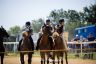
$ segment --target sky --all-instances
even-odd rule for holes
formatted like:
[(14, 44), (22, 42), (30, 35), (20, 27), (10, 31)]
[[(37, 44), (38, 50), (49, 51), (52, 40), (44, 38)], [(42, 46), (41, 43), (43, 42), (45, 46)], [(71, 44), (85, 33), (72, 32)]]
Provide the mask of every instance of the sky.
[(31, 22), (32, 20), (36, 20), (37, 19), (42, 18), (46, 20), (48, 15), (49, 15), (51, 11), (55, 9), (57, 10), (62, 8), (64, 10), (73, 9), (71, 10), (82, 11), (83, 9), (83, 7), (87, 6), (91, 6), (89, 5), (96, 3), (95, 0), (0, 0), (0, 27), (1, 25), (7, 30), (9, 30), (9, 28), (17, 25), (21, 27), (25, 24), (26, 21), (30, 21)]

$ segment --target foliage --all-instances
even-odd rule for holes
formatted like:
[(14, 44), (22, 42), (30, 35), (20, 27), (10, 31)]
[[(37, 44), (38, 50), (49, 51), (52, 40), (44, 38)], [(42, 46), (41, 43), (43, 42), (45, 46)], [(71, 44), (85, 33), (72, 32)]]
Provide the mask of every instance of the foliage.
[[(65, 20), (65, 24), (66, 22), (65, 26), (65, 30), (69, 32), (70, 38), (73, 38), (74, 34), (74, 29), (78, 27), (81, 27), (94, 24), (96, 23), (96, 4), (92, 5), (88, 7), (84, 7), (84, 8), (82, 12), (78, 12), (75, 10), (70, 10), (66, 11), (62, 9), (56, 10), (51, 11), (49, 15), (49, 19), (50, 17), (53, 21), (54, 22), (58, 22), (60, 18), (64, 18)], [(91, 22), (93, 23), (90, 23)]]
[(17, 36), (20, 31), (21, 30), (19, 26), (14, 26), (10, 28), (8, 32), (9, 34), (13, 36)]
[(86, 17), (84, 17), (86, 21), (91, 22), (93, 23), (91, 24), (95, 24), (96, 22), (96, 4), (94, 4), (88, 7), (84, 7), (84, 16)]
[[(65, 30), (69, 32), (70, 38), (70, 39), (73, 38), (74, 34), (74, 30), (75, 28), (89, 25), (96, 24), (96, 4), (94, 4), (88, 7), (84, 7), (83, 11), (79, 12), (78, 12), (75, 10), (70, 10), (66, 11), (62, 9), (54, 10), (51, 11), (48, 17), (48, 18), (52, 19), (53, 22), (58, 23), (59, 19), (64, 18), (65, 20)], [(33, 19), (32, 26), (34, 32), (39, 32), (41, 28), (41, 27), (44, 23), (44, 21), (41, 17), (40, 19), (34, 20)], [(8, 32), (12, 35), (12, 34), (16, 36), (20, 30), (20, 27), (18, 26), (14, 26), (13, 28), (12, 26)]]
[(33, 20), (32, 25), (33, 31), (37, 33), (38, 32), (40, 31), (41, 27), (44, 23), (44, 20), (40, 18), (41, 19), (35, 20)]

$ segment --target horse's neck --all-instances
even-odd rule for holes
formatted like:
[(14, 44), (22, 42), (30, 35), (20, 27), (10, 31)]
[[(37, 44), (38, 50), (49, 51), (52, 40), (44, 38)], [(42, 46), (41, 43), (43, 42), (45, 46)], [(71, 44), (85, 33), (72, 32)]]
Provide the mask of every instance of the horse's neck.
[(0, 37), (0, 46), (4, 45), (3, 44), (3, 39), (4, 38)]
[(43, 36), (48, 36), (48, 34), (47, 33), (43, 33)]
[(48, 41), (48, 35), (47, 34), (43, 34), (41, 39), (41, 43), (47, 43)]
[(3, 37), (0, 36), (0, 42), (3, 42)]
[(43, 39), (48, 38), (48, 34), (43, 34), (42, 37)]
[(25, 44), (27, 43), (28, 45), (29, 41), (29, 38), (23, 38), (22, 43)]
[(29, 41), (29, 38), (23, 38), (23, 41)]

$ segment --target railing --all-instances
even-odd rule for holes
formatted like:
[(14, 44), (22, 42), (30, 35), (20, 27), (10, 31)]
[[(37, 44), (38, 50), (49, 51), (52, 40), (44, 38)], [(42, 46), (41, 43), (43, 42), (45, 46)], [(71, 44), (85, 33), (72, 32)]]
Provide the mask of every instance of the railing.
[[(92, 50), (92, 51), (85, 53), (86, 54), (93, 53), (93, 50), (95, 50), (96, 50), (96, 48), (89, 48), (83, 49), (83, 45), (87, 45), (88, 46), (90, 44), (94, 44), (95, 43), (96, 45), (96, 41), (84, 42), (82, 42), (78, 41), (80, 42), (75, 41), (71, 42), (68, 42), (68, 44), (74, 45), (72, 44), (76, 45), (80, 45), (80, 48), (79, 49), (75, 49), (75, 51), (78, 50), (80, 50), (80, 53), (82, 56), (83, 50)], [(96, 52), (96, 51), (95, 51), (95, 52)]]
[[(96, 45), (96, 41), (86, 42), (79, 42), (73, 41), (75, 42), (68, 42), (68, 44), (72, 45), (72, 44), (76, 45), (76, 44), (80, 45), (80, 49), (74, 49), (76, 52), (76, 50), (80, 50), (80, 54), (82, 55), (84, 48), (83, 50), (83, 45), (87, 44), (91, 44), (95, 43)], [(15, 54), (17, 47), (19, 43), (20, 42), (4, 42), (5, 45), (10, 44), (8, 45), (13, 44), (13, 50)], [(55, 51), (65, 51), (63, 50), (52, 50)], [(50, 49), (49, 51), (51, 51)], [(5, 48), (6, 48), (6, 47), (5, 46)], [(69, 49), (68, 48), (68, 50), (69, 50)], [(86, 50), (87, 50), (87, 49), (86, 48)], [(96, 49), (95, 48), (95, 50), (96, 50)]]
[[(19, 43), (20, 42), (4, 42), (4, 45), (10, 45), (13, 44), (13, 48), (14, 54), (16, 50)], [(5, 47), (6, 50), (6, 46)]]

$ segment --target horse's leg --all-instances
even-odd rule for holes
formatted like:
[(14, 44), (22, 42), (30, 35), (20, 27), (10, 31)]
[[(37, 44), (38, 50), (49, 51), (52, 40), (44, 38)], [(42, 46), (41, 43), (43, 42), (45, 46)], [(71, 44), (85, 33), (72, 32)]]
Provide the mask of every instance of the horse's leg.
[(41, 64), (43, 64), (43, 59), (41, 57)]
[(65, 52), (65, 56), (66, 64), (68, 64), (67, 56), (67, 52)]
[(53, 61), (53, 58), (51, 54), (49, 54), (53, 52), (47, 52), (47, 64), (49, 64), (49, 59), (50, 57)]
[(58, 64), (59, 64), (59, 55), (57, 53)]
[(64, 56), (62, 52), (61, 54), (61, 64), (63, 64), (63, 56)]
[(44, 64), (45, 64), (46, 60), (44, 55)]
[(3, 64), (4, 56), (4, 54), (5, 53), (1, 54), (1, 64)]
[(46, 60), (45, 57), (45, 53), (44, 51), (43, 59), (43, 63), (45, 64)]
[(28, 64), (31, 64), (32, 59), (31, 61), (32, 55), (32, 53), (28, 53)]
[(55, 52), (53, 52), (52, 58), (53, 64), (55, 64)]
[(55, 64), (55, 54), (53, 57), (53, 64)]
[(49, 64), (50, 52), (48, 52), (47, 55), (47, 64)]
[(47, 64), (49, 64), (49, 57), (47, 57)]
[(21, 64), (24, 64), (24, 54), (22, 53), (20, 53), (20, 58)]
[(45, 62), (44, 57), (44, 53), (42, 52), (40, 52), (41, 60), (41, 64), (44, 64), (44, 60)]
[(45, 58), (41, 58), (41, 64), (45, 64)]

